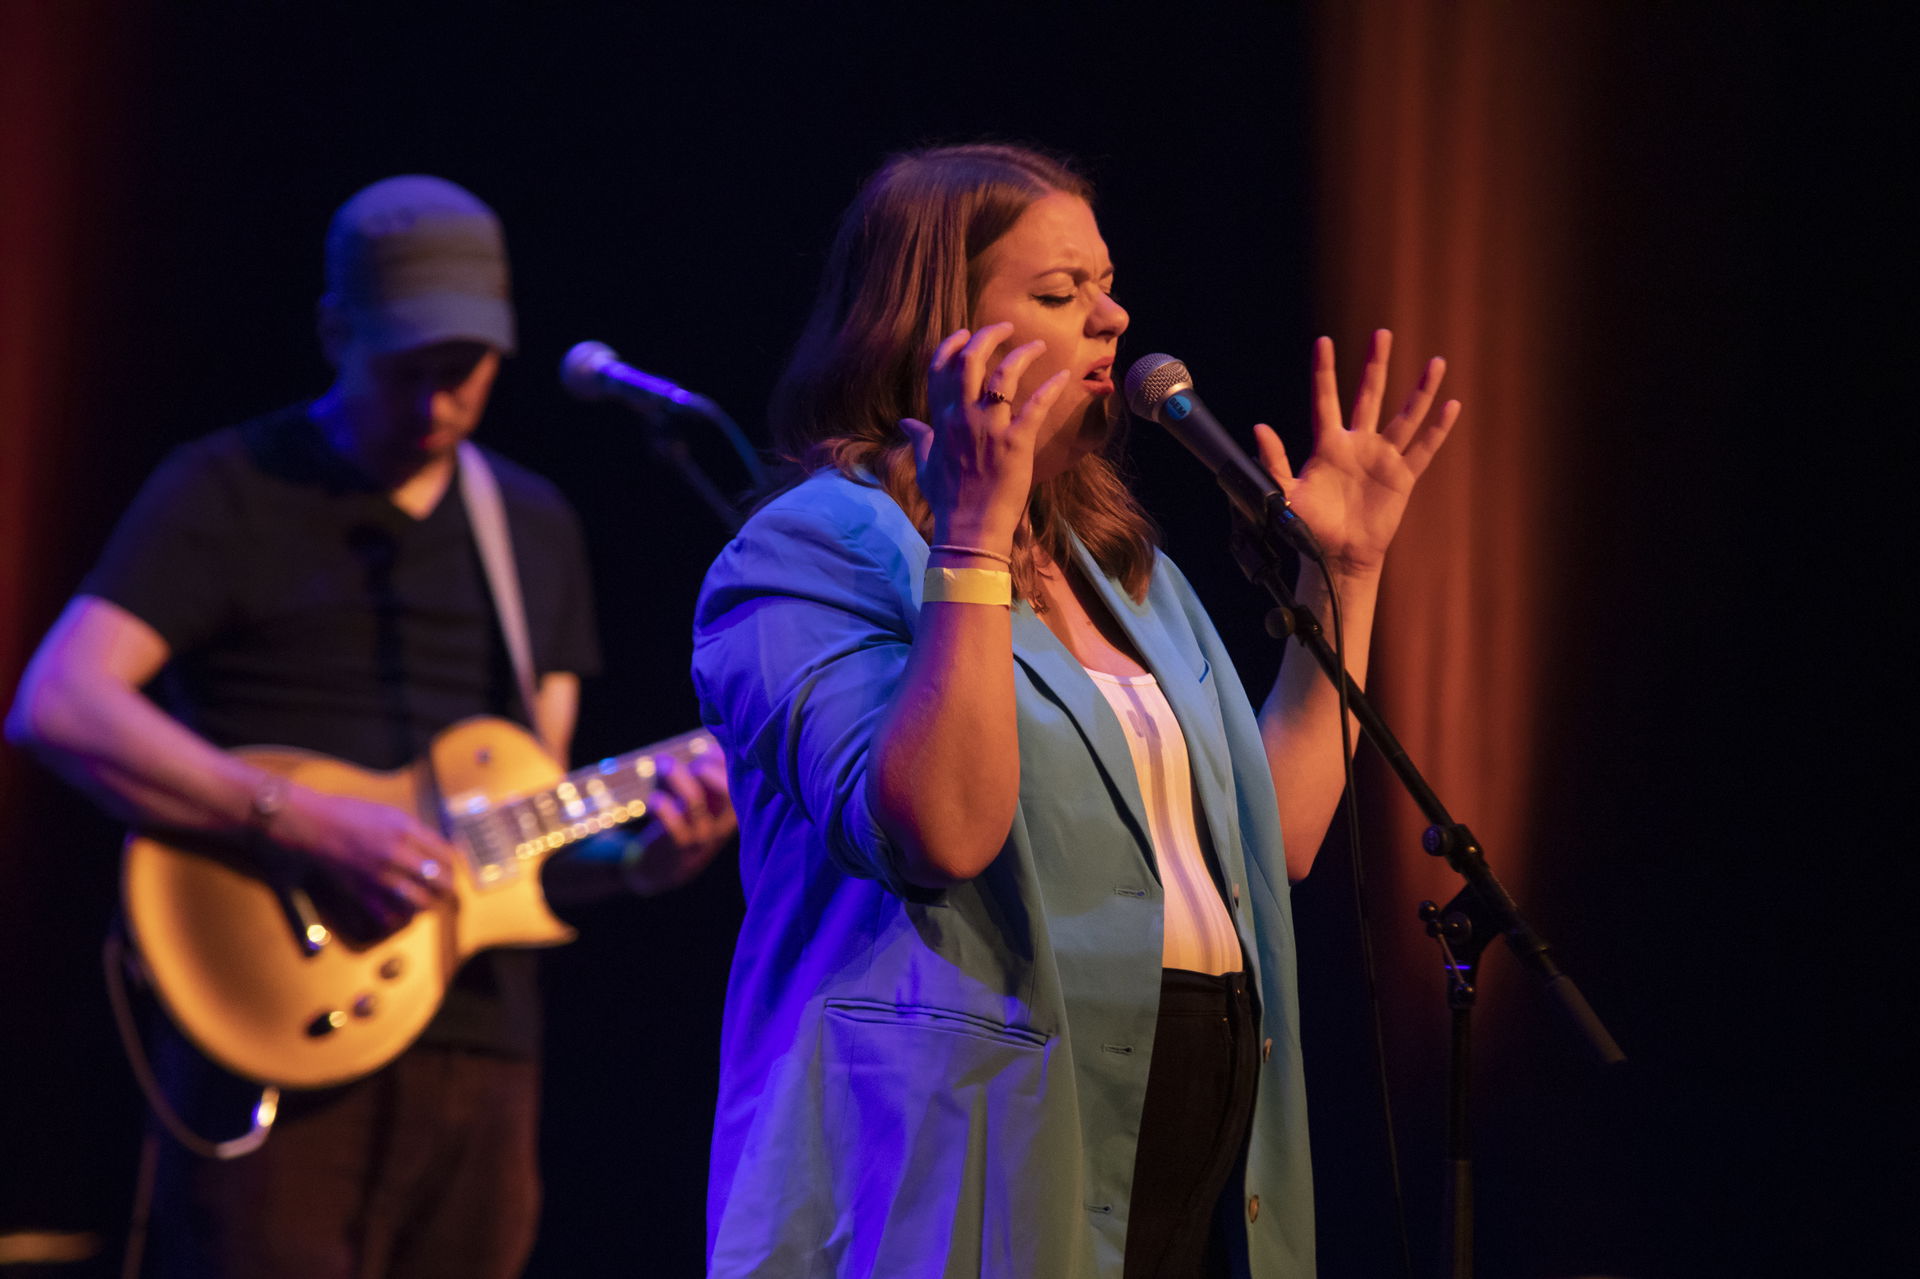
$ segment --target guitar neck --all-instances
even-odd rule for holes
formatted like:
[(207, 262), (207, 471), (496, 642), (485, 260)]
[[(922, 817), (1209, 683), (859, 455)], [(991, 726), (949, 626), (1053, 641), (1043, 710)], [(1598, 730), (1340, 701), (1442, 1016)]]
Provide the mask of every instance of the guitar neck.
[(706, 730), (696, 730), (575, 770), (551, 790), (531, 799), (549, 798), (570, 815), (577, 810), (610, 812), (614, 806), (642, 806), (621, 820), (633, 820), (645, 815), (644, 807), (659, 785), (658, 776), (663, 762), (686, 764), (718, 750), (717, 741)]
[(553, 787), (494, 803), (479, 804), (451, 815), (455, 833), (471, 852), (477, 878), (485, 885), (517, 872), (521, 865), (606, 830), (647, 816), (663, 767), (687, 763), (719, 751), (718, 743), (706, 730), (695, 730), (573, 771)]

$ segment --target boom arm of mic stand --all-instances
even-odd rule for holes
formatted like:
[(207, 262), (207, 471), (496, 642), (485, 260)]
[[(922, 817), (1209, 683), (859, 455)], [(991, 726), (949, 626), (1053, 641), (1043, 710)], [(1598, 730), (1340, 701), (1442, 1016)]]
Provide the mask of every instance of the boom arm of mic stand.
[(726, 497), (692, 457), (684, 441), (665, 426), (661, 409), (641, 409), (637, 412), (643, 424), (641, 434), (648, 448), (656, 457), (672, 466), (721, 521), (730, 533), (738, 530), (742, 521), (741, 513)]
[(719, 430), (740, 459), (754, 486), (764, 481), (764, 469), (759, 458), (744, 434), (734, 421), (715, 401), (704, 395), (689, 392), (682, 406), (702, 417)]
[(1313, 614), (1298, 603), (1283, 571), (1287, 553), (1283, 536), (1274, 530), (1272, 513), (1264, 529), (1239, 520), (1233, 546), (1236, 561), (1249, 579), (1269, 592), (1291, 620), (1287, 628), (1315, 659), (1330, 680), (1345, 687), (1350, 709), (1367, 740), (1373, 744), (1430, 824), (1422, 842), (1427, 853), (1444, 858), (1467, 882), (1448, 910), (1462, 910), (1474, 924), (1472, 940), (1465, 944), (1475, 958), (1495, 936), (1505, 936), (1515, 957), (1536, 976), (1575, 1031), (1604, 1065), (1623, 1063), (1626, 1057), (1572, 980), (1557, 965), (1548, 946), (1522, 916), (1516, 903), (1488, 866), (1479, 843), (1468, 828), (1454, 820), (1365, 695), (1338, 660)]

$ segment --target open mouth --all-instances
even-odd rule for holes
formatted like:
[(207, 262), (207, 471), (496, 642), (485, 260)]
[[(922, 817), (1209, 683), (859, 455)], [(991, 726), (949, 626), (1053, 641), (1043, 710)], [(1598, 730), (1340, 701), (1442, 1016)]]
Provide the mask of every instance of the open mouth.
[(1113, 361), (1111, 357), (1098, 362), (1082, 376), (1082, 385), (1094, 394), (1103, 395), (1111, 394), (1115, 388), (1111, 373)]

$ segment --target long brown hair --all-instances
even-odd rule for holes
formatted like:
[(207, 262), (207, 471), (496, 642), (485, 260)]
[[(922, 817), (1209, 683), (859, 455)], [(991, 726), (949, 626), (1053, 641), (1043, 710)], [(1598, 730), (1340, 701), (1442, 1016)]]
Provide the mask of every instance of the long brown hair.
[[(931, 535), (931, 512), (916, 483), (913, 451), (897, 423), (904, 416), (928, 420), (926, 375), (935, 348), (948, 333), (969, 326), (980, 288), (985, 254), (1035, 201), (1057, 192), (1091, 200), (1091, 185), (1064, 164), (1026, 148), (997, 144), (973, 144), (897, 154), (868, 180), (840, 220), (813, 310), (772, 398), (768, 417), (779, 454), (806, 473), (830, 466), (849, 476), (865, 467), (926, 537)], [(1158, 533), (1121, 478), (1116, 463), (1124, 411), (1109, 398), (1114, 428), (1104, 451), (1084, 457), (1069, 471), (1035, 486), (1013, 551), (1015, 588), (1024, 598), (1037, 593), (1036, 546), (1061, 565), (1070, 564), (1071, 534), (1078, 534), (1100, 567), (1137, 599), (1145, 597)]]

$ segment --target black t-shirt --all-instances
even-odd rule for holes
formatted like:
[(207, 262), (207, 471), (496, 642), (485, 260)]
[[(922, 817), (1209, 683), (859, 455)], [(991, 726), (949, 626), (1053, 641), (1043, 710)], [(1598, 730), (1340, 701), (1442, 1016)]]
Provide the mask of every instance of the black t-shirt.
[[(369, 484), (330, 448), (305, 407), (297, 405), (178, 448), (148, 480), (81, 589), (123, 607), (156, 629), (174, 654), (153, 690), (170, 712), (219, 747), (269, 743), (315, 750), (372, 769), (394, 769), (419, 757), (436, 731), (474, 714), (504, 715), (522, 721), (512, 672), (457, 481), (427, 517), (415, 520)], [(599, 656), (583, 545), (577, 518), (550, 483), (488, 452), (506, 509), (526, 610), (536, 672), (598, 673)], [(539, 1032), (537, 993), (531, 952), (487, 951), (463, 968), (423, 1040), (524, 1057), (536, 1055)]]

